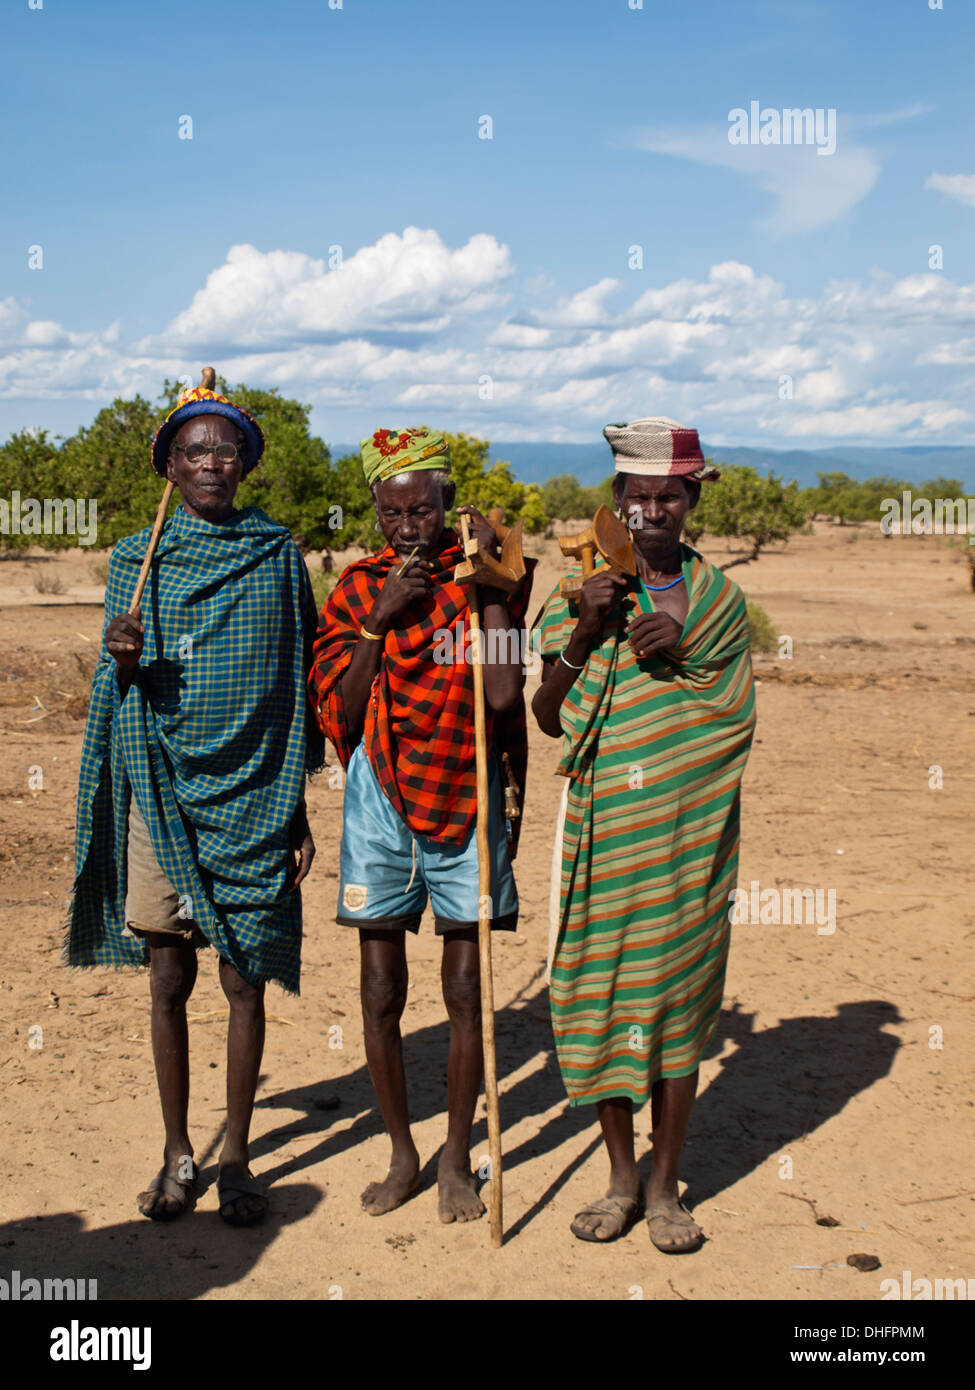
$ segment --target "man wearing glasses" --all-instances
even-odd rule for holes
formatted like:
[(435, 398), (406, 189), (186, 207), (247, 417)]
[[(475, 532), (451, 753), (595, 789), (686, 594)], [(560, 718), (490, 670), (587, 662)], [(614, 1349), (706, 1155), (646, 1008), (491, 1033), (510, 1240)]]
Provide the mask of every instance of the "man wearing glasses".
[(69, 965), (149, 965), (152, 1006), (151, 1037), (165, 1132), (162, 1168), (138, 1199), (140, 1213), (154, 1220), (173, 1220), (189, 1206), (198, 1174), (188, 1133), (189, 1060), (186, 1008), (197, 974), (197, 949), (210, 945), (218, 952), (220, 982), (229, 1004), (226, 1132), (217, 1173), (220, 1216), (230, 1225), (249, 1225), (263, 1218), (269, 1201), (249, 1170), (248, 1136), (264, 1042), (264, 985), (270, 979), (297, 993), (300, 967), (301, 903), (298, 888), (315, 855), (304, 804), (305, 773), (323, 764), (323, 742), (308, 712), (304, 691), (317, 615), (306, 567), (288, 530), (255, 508), (234, 509), (237, 486), (262, 456), (264, 436), (251, 416), (213, 389), (213, 369), (206, 369), (203, 387), (185, 393), (152, 442), (151, 464), (178, 487), (182, 501), (163, 529), (141, 608), (128, 612), (149, 538), (149, 528), (116, 544), (109, 564), (102, 649), (94, 677), (82, 756), (76, 835), (76, 879), (65, 954)]

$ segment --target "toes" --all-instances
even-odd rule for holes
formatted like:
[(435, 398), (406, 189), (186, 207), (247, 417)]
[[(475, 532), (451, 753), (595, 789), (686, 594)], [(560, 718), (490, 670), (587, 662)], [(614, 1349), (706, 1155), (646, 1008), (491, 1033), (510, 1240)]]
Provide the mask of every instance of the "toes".
[(593, 1224), (593, 1218), (578, 1218), (571, 1224), (575, 1229), (591, 1235), (596, 1233), (597, 1229), (597, 1225)]

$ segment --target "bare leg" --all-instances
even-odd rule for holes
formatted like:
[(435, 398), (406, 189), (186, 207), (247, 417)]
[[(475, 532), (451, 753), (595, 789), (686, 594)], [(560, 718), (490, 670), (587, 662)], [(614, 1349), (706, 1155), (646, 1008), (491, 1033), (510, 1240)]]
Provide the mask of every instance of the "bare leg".
[(383, 1181), (370, 1183), (361, 1194), (362, 1208), (370, 1215), (381, 1215), (401, 1205), (419, 1186), (419, 1156), (410, 1132), (400, 1021), (406, 1002), (408, 980), (405, 933), (362, 930), (360, 934), (360, 984), (366, 1057), (381, 1113), (392, 1144), (392, 1153), (388, 1173)]
[(451, 1026), (448, 1062), (448, 1133), (438, 1166), (439, 1208), (440, 1220), (446, 1223), (473, 1220), (483, 1215), (485, 1208), (475, 1189), (475, 1182), (470, 1165), (470, 1135), (483, 1072), (479, 961), (477, 931), (476, 927), (445, 933), (441, 971), (443, 994)]
[(654, 1083), (651, 1096), (653, 1135), (653, 1166), (646, 1193), (648, 1216), (652, 1238), (657, 1247), (672, 1251), (696, 1249), (701, 1244), (702, 1234), (700, 1228), (680, 1205), (678, 1198), (678, 1166), (697, 1089), (698, 1073), (696, 1069), (692, 1075), (674, 1079), (662, 1079)]
[[(632, 1102), (628, 1097), (613, 1097), (597, 1104), (597, 1110), (611, 1166), (609, 1187), (606, 1196), (637, 1200), (640, 1192), (640, 1178), (635, 1158)], [(617, 1214), (578, 1215), (572, 1228), (592, 1233), (599, 1240), (611, 1239), (620, 1234), (621, 1218)]]
[[(225, 1140), (218, 1163), (218, 1182), (229, 1185), (236, 1179), (251, 1182), (249, 1171), (249, 1132), (265, 1040), (264, 985), (252, 985), (242, 977), (231, 963), (221, 958), (219, 968), (220, 983), (230, 1007), (227, 1054), (227, 1123)], [(246, 1224), (265, 1213), (269, 1205), (265, 1196), (243, 1195), (221, 1205), (221, 1215), (236, 1217), (239, 1223)]]
[[(165, 1132), (164, 1152), (162, 1173), (180, 1183), (191, 1181), (193, 1176), (192, 1149), (187, 1130), (189, 1089), (188, 1038), (186, 1004), (192, 992), (197, 974), (196, 951), (192, 944), (178, 936), (154, 933), (147, 935), (150, 951), (151, 1040)], [(139, 1194), (138, 1203), (141, 1214), (170, 1217), (178, 1214), (183, 1204), (174, 1196), (164, 1192), (148, 1190)]]

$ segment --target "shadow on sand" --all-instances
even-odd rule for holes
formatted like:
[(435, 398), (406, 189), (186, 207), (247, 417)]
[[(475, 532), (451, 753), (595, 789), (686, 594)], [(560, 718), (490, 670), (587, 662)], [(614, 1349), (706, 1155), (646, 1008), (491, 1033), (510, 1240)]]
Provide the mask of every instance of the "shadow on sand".
[[(729, 1041), (736, 1046), (696, 1102), (683, 1165), (690, 1204), (709, 1200), (840, 1112), (850, 1099), (889, 1073), (899, 1040), (883, 1028), (901, 1019), (893, 1003), (878, 1000), (841, 1004), (834, 1017), (798, 1016), (756, 1033), (753, 1016), (733, 1005), (724, 1010), (709, 1055), (722, 1052)], [(99, 1298), (191, 1298), (244, 1280), (283, 1227), (312, 1215), (324, 1196), (315, 1186), (292, 1183), (277, 1190), (267, 1222), (243, 1232), (225, 1227), (213, 1209), (173, 1223), (153, 1223), (138, 1217), (110, 1227), (84, 1229), (80, 1216), (67, 1212), (0, 1225), (0, 1268), (35, 1277), (97, 1278)], [(537, 1218), (601, 1143), (594, 1107), (568, 1107), (556, 1063), (544, 984), (537, 978), (495, 1016), (503, 1124), (507, 1130), (538, 1116), (538, 1130), (505, 1150), (505, 1172), (510, 1178), (521, 1165), (575, 1140), (573, 1157), (505, 1235), (509, 1240)], [(384, 1130), (365, 1065), (343, 1075), (260, 1098), (254, 1118), (273, 1121), (252, 1143), (252, 1161), (268, 1185), (313, 1169), (316, 1180), (327, 1181), (328, 1165)], [(413, 1122), (446, 1116), (446, 1067), (449, 1030), (446, 1020), (406, 1035), (404, 1052)], [(471, 1137), (474, 1157), (487, 1151), (486, 1121), (478, 1120)], [(421, 1190), (435, 1182), (436, 1152), (423, 1166)], [(314, 1141), (299, 1157), (282, 1155), (294, 1138)], [(637, 1119), (638, 1140), (650, 1126), (648, 1108)], [(199, 1157), (202, 1168), (217, 1149), (219, 1134)], [(535, 1068), (508, 1087), (504, 1081), (534, 1061)], [(202, 1173), (201, 1190), (216, 1179), (213, 1163)], [(274, 1126), (275, 1110), (300, 1112)], [(650, 1148), (644, 1146), (640, 1161), (645, 1167)], [(363, 1185), (380, 1173), (363, 1173)]]

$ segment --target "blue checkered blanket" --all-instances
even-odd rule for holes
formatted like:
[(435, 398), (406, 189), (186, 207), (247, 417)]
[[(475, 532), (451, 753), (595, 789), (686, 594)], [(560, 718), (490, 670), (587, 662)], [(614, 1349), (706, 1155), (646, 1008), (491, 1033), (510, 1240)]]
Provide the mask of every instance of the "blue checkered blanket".
[[(72, 966), (148, 964), (148, 946), (124, 932), (128, 804), (134, 794), (145, 818), (158, 862), (211, 945), (251, 983), (274, 980), (293, 993), (300, 987), (301, 893), (285, 889), (289, 825), (304, 791), (305, 773), (322, 767), (325, 749), (304, 695), (317, 617), (307, 569), (289, 531), (254, 507), (235, 512), (227, 522), (215, 524), (191, 516), (179, 507), (165, 525), (142, 604), (145, 645), (132, 685), (121, 700), (114, 662), (103, 641), (94, 679), (82, 753), (76, 824), (76, 876), (66, 933), (65, 960)], [(147, 529), (116, 544), (110, 560), (104, 623), (127, 610), (151, 532)]]

